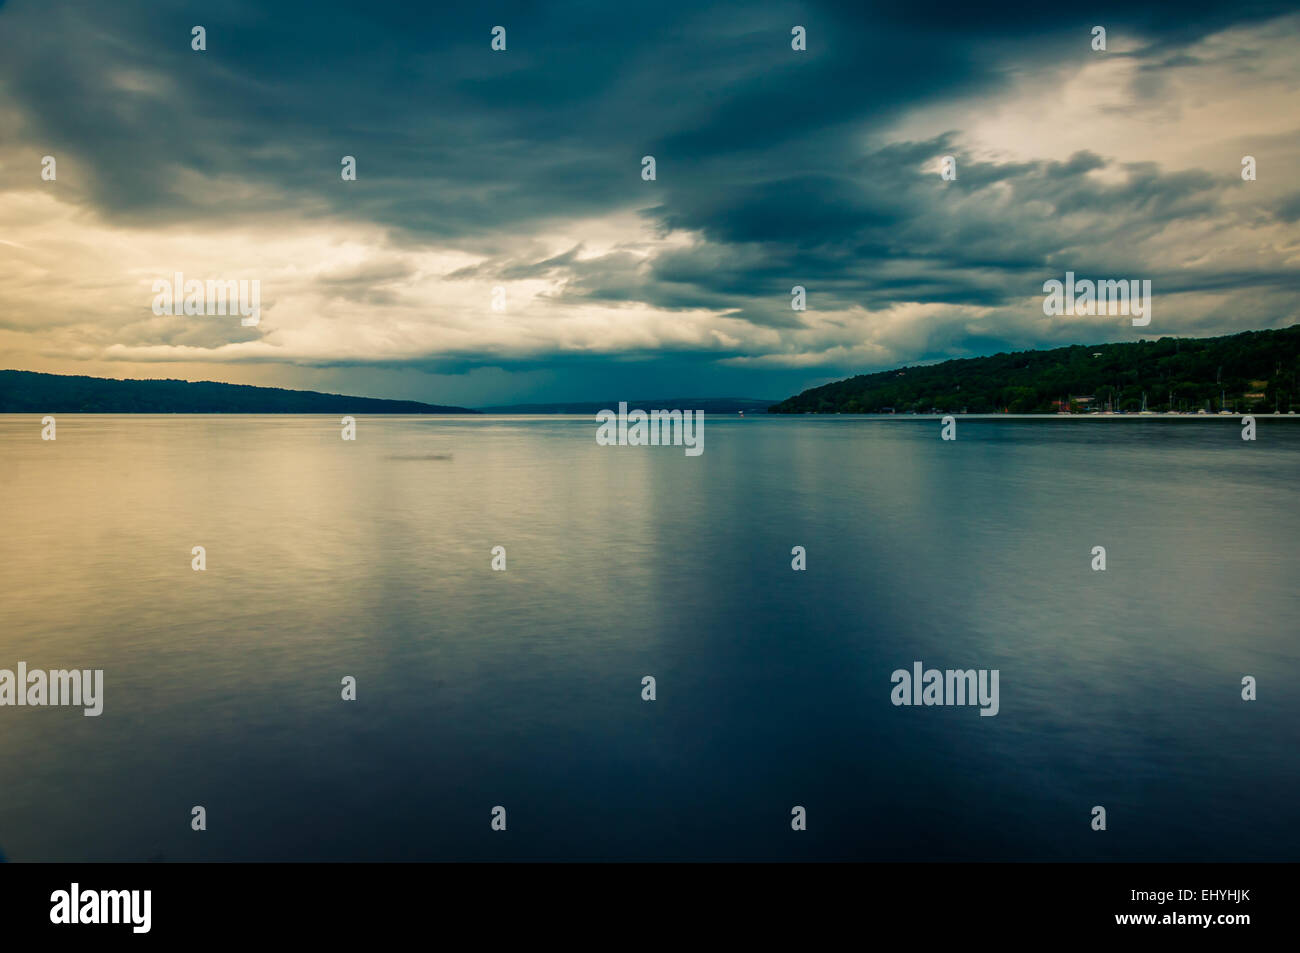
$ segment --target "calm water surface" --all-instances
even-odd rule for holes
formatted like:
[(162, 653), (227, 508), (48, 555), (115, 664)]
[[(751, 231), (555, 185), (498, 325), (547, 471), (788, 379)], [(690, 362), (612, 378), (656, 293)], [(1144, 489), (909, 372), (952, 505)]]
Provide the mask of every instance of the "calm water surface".
[[(106, 704), (98, 719), (68, 708), (0, 708), (0, 849), (12, 860), (428, 860), (453, 859), (1300, 860), (1299, 423), (1260, 417), (1258, 441), (1242, 442), (1237, 420), (960, 420), (957, 442), (941, 442), (936, 419), (706, 417), (704, 450), (597, 447), (591, 418), (360, 418), (356, 442), (342, 442), (337, 417), (59, 416), (57, 441), (41, 441), (39, 417), (0, 415), (0, 668), (104, 668)], [(891, 673), (918, 660), (938, 668), (1000, 669), (1000, 713), (890, 705)], [(207, 807), (208, 831), (190, 831), (191, 806)], [(791, 806), (807, 807), (808, 831), (790, 831)], [(1090, 831), (1092, 806), (1107, 807), (1108, 831)], [(508, 808), (508, 831), (489, 830), (493, 806)], [(1106, 546), (1108, 571), (1090, 571), (1092, 546)], [(508, 571), (490, 571), (491, 548), (506, 546)], [(1258, 702), (1239, 698), (1245, 674), (1258, 678)], [(808, 571), (791, 571), (792, 546), (807, 547)], [(357, 701), (340, 701), (342, 676), (358, 679)], [(657, 701), (640, 700), (644, 674), (658, 678)], [(190, 570), (193, 546), (207, 547), (207, 572)]]

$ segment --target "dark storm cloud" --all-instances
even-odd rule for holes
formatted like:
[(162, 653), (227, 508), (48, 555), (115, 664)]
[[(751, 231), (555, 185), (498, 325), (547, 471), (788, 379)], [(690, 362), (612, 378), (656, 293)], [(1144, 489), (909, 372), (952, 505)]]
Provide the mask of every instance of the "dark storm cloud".
[(1300, 220), (1300, 192), (1296, 192), (1287, 197), (1272, 211), (1277, 220), (1287, 223), (1293, 223)]
[[(886, 8), (861, 16), (832, 7), (733, 5), (612, 8), (502, 3), (489, 12), (385, 4), (82, 2), (7, 9), (1, 45), (10, 94), (23, 106), (31, 137), (74, 154), (87, 165), (92, 199), (106, 214), (174, 219), (275, 213), (262, 194), (250, 199), (231, 187), (198, 194), (186, 187), (185, 170), (268, 186), (284, 208), (319, 207), (423, 234), (451, 237), (634, 205), (641, 154), (656, 153), (667, 182), (708, 171), (714, 191), (738, 170), (713, 161), (746, 152), (761, 155), (764, 176), (748, 183), (750, 223), (793, 208), (773, 207), (762, 186), (800, 178), (812, 142), (851, 162), (847, 128), (926, 100), (1001, 84), (1006, 63), (971, 42), (972, 33), (1010, 35), (1042, 57), (1074, 37), (1062, 26), (1111, 13), (1093, 4), (1079, 6), (1082, 19), (1032, 3), (1023, 10), (928, 7), (923, 19)], [(1167, 17), (1155, 3), (1149, 11), (1116, 5), (1115, 17), (1185, 34), (1222, 23), (1224, 15), (1207, 4)], [(806, 57), (787, 56), (789, 23), (806, 21), (816, 41)], [(361, 178), (347, 192), (337, 187), (339, 156), (357, 155)], [(509, 52), (488, 55), (489, 28), (498, 22), (508, 26)], [(207, 53), (189, 49), (193, 23), (208, 30)], [(1264, 9), (1246, 4), (1236, 15), (1246, 20)]]
[[(893, 301), (998, 306), (1035, 292), (1058, 269), (1114, 271), (1114, 249), (1136, 246), (1169, 224), (1223, 215), (1221, 179), (1197, 171), (1161, 175), (1152, 164), (1118, 166), (1123, 181), (1108, 183), (1088, 176), (1113, 164), (1084, 151), (1063, 162), (1020, 163), (1011, 177), (1003, 167), (959, 157), (961, 177), (947, 184), (919, 166), (922, 160), (945, 154), (953, 145), (943, 138), (931, 142), (890, 146), (856, 161), (857, 177), (804, 177), (773, 181), (760, 189), (673, 191), (663, 218), (672, 227), (699, 232), (705, 239), (693, 248), (665, 252), (649, 263), (615, 253), (595, 260), (540, 263), (567, 273), (566, 297), (617, 301), (642, 300), (664, 308), (728, 308), (756, 323), (786, 326), (798, 319), (787, 304), (792, 283), (814, 287), (819, 307), (885, 307)], [(1206, 287), (1292, 281), (1288, 273), (1246, 272), (1201, 272)]]

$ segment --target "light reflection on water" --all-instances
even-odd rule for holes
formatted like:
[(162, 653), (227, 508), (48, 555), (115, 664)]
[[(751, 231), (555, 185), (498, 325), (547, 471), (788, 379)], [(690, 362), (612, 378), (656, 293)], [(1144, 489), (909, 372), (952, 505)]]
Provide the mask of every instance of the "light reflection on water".
[[(0, 667), (104, 668), (106, 708), (98, 719), (65, 709), (0, 708), (0, 842), (11, 860), (260, 859), (975, 859), (1294, 860), (1300, 857), (1296, 597), (1300, 425), (1261, 417), (1258, 441), (1243, 444), (1235, 420), (960, 420), (958, 441), (940, 442), (937, 420), (706, 417), (707, 449), (597, 447), (591, 418), (359, 418), (356, 442), (342, 442), (337, 417), (62, 416), (56, 442), (40, 441), (39, 417), (0, 416), (4, 532), (0, 536)], [(917, 660), (934, 667), (1000, 669), (1000, 715), (981, 719), (974, 708), (893, 708), (889, 673)], [(1243, 674), (1259, 678), (1259, 701), (1239, 699)], [(508, 807), (508, 832), (489, 830), (491, 807)], [(208, 808), (208, 832), (189, 829), (193, 804)], [(642, 675), (657, 676), (658, 701), (640, 701)], [(789, 830), (793, 805), (808, 807), (808, 831)], [(342, 676), (358, 678), (358, 701), (339, 700)], [(1108, 832), (1088, 828), (1095, 804), (1107, 806)], [(1089, 570), (1093, 545), (1107, 547), (1107, 572)], [(808, 571), (790, 570), (792, 546), (807, 547)], [(508, 571), (489, 570), (494, 545), (507, 547)], [(192, 546), (206, 547), (207, 572), (190, 571)]]

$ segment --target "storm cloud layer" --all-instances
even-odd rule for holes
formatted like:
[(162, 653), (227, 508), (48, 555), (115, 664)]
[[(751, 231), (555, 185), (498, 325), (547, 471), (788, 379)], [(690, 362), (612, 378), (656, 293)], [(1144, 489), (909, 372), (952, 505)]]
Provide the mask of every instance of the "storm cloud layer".
[[(65, 373), (215, 379), (469, 404), (660, 394), (782, 396), (830, 379), (900, 364), (1018, 348), (1287, 326), (1298, 322), (1300, 18), (1283, 4), (851, 5), (823, 4), (500, 4), (487, 11), (413, 4), (74, 2), (8, 1), (0, 9), (0, 365)], [(1065, 274), (1151, 280), (1155, 299), (1152, 325), (1134, 329), (1125, 317), (1045, 317), (1042, 282)], [(174, 274), (261, 281), (261, 323), (153, 313), (151, 283)], [(793, 286), (807, 288), (807, 311), (791, 310)], [(356, 181), (340, 177), (342, 157), (356, 157)], [(805, 27), (807, 50), (792, 50), (793, 27)], [(1106, 27), (1107, 49), (1093, 49), (1093, 25)], [(57, 159), (57, 178), (42, 179), (42, 157)], [(506, 50), (490, 48), (496, 25), (506, 28)], [(955, 158), (956, 179), (940, 176), (941, 157)], [(194, 26), (205, 28), (206, 50), (191, 49)], [(1254, 182), (1241, 177), (1245, 155), (1258, 163)], [(655, 157), (656, 178), (642, 179), (643, 156)]]

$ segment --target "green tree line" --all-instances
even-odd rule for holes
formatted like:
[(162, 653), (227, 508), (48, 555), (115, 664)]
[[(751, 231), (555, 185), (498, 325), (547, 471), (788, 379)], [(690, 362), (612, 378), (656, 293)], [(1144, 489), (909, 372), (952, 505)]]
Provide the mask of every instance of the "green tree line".
[(359, 413), (392, 414), (477, 413), (467, 409), (408, 401), (358, 397), (214, 382), (189, 382), (177, 380), (119, 380), (6, 370), (0, 372), (0, 413), (235, 413)]
[(1215, 338), (1174, 338), (1007, 353), (872, 373), (813, 388), (769, 408), (770, 413), (1052, 413), (1063, 405), (1077, 413), (1097, 408), (1129, 412), (1140, 411), (1145, 393), (1147, 410), (1263, 412), (1289, 412), (1300, 389), (1300, 329), (1299, 325), (1284, 329), (1246, 332)]

